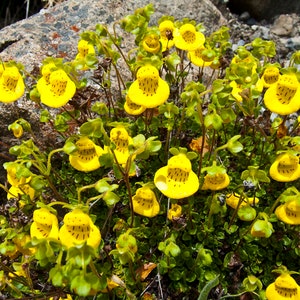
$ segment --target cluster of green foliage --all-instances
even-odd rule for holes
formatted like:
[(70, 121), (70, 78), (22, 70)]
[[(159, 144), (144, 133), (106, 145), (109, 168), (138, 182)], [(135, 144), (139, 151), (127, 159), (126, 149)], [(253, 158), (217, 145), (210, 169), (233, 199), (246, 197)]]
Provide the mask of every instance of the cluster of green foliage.
[[(77, 91), (72, 100), (58, 109), (49, 109), (40, 101), (42, 94), (35, 85), (28, 87), (28, 97), (40, 107), (40, 120), (45, 129), (45, 136), (41, 137), (35, 135), (28, 120), (19, 119), (8, 127), (21, 141), (10, 148), (10, 154), (16, 157), (15, 161), (6, 164), (7, 171), (13, 165), (18, 180), (24, 178), (16, 198), (5, 183), (0, 185), (8, 194), (8, 199), (3, 201), (0, 219), (0, 297), (28, 299), (57, 297), (71, 299), (221, 299), (238, 297), (245, 294), (254, 299), (266, 299), (265, 288), (276, 279), (271, 271), (283, 265), (294, 272), (299, 270), (300, 238), (298, 225), (286, 224), (275, 213), (276, 206), (299, 194), (297, 187), (300, 175), (284, 182), (270, 177), (269, 170), (280, 154), (286, 153), (299, 158), (299, 119), (295, 113), (275, 113), (264, 105), (264, 97), (267, 87), (259, 88), (258, 84), (267, 68), (278, 68), (281, 77), (286, 74), (300, 78), (297, 65), (300, 61), (299, 52), (293, 53), (289, 66), (282, 66), (273, 60), (276, 56), (275, 43), (258, 39), (232, 52), (229, 31), (225, 26), (205, 37), (202, 53), (203, 66), (195, 66), (190, 60), (193, 54), (177, 47), (148, 51), (143, 42), (150, 36), (152, 42), (160, 35), (158, 26), (148, 26), (154, 8), (150, 5), (136, 11), (115, 24), (134, 36), (134, 48), (126, 55), (123, 51), (122, 38), (99, 23), (94, 31), (83, 32), (80, 37), (95, 47), (95, 52), (70, 62), (52, 58), (47, 59), (42, 65), (51, 63), (65, 71), (75, 84)], [(67, 212), (79, 208), (89, 216), (101, 233), (101, 242), (96, 248), (86, 243), (66, 247), (58, 240), (47, 238), (37, 238), (30, 235), (34, 211), (45, 207), (57, 217), (60, 227)], [(140, 67), (153, 65), (170, 88), (168, 100), (137, 115), (130, 115), (124, 109), (126, 95)], [(191, 166), (199, 180), (199, 189), (191, 195), (180, 199), (166, 196), (154, 182), (154, 176), (159, 169), (167, 165), (170, 158), (183, 153), (191, 162)], [(86, 136), (96, 144), (112, 150), (99, 156), (100, 167), (90, 172), (77, 171), (70, 163), (69, 158), (77, 149), (78, 136)], [(148, 186), (154, 191), (159, 204), (159, 213), (150, 217), (135, 213), (133, 206), (133, 198), (138, 188)], [(126, 164), (119, 163), (114, 154), (116, 146), (110, 139), (109, 133), (112, 128), (125, 128), (132, 139)], [(187, 19), (177, 21), (166, 15), (158, 23), (168, 20), (180, 28), (184, 25), (193, 25), (199, 33), (205, 32), (203, 26)], [(234, 209), (228, 205), (228, 199), (235, 194), (239, 202)], [(179, 215), (168, 217), (175, 204), (181, 207)], [(299, 174), (299, 160), (286, 171)], [(219, 174), (228, 176), (228, 183), (219, 179)], [(212, 177), (211, 185), (204, 181), (207, 175)], [(43, 142), (47, 139), (52, 140), (52, 147)], [(33, 197), (26, 189), (33, 189)], [(170, 35), (169, 42), (176, 38)]]

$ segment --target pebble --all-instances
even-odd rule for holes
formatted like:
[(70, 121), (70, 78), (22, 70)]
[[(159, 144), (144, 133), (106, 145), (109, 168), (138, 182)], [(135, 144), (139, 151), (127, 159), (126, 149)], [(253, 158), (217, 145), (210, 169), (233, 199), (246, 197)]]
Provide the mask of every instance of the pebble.
[(280, 15), (275, 21), (272, 27), (271, 28), (271, 32), (279, 36), (291, 36), (294, 26), (294, 21), (292, 16), (290, 15)]
[(239, 17), (239, 20), (244, 21), (246, 21), (250, 19), (250, 15), (248, 11), (243, 12)]

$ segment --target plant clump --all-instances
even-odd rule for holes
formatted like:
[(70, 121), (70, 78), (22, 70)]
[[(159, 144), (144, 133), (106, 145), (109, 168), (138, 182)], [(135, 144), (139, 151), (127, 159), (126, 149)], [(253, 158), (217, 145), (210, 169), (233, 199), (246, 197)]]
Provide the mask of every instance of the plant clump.
[[(300, 177), (300, 124), (299, 51), (294, 52), (286, 65), (277, 60), (275, 43), (257, 38), (233, 51), (230, 39), (230, 29), (224, 26), (208, 35), (203, 25), (189, 19), (176, 20), (171, 16), (163, 16), (156, 25), (149, 26), (154, 7), (150, 4), (117, 21), (111, 31), (103, 24), (96, 25), (94, 30), (82, 32), (78, 39), (78, 53), (71, 62), (49, 56), (41, 64), (39, 74), (28, 74), (23, 66), (13, 61), (0, 63), (0, 101), (6, 106), (22, 97), (34, 102), (40, 113), (40, 122), (43, 126), (43, 136), (38, 136), (28, 120), (20, 118), (7, 125), (16, 143), (10, 145), (8, 157), (13, 158), (3, 164), (8, 178), (0, 186), (8, 196), (1, 201), (0, 258), (0, 298), (15, 299), (229, 299), (299, 299), (300, 209), (299, 183)], [(123, 36), (115, 34), (116, 25), (132, 36), (136, 46), (125, 53)], [(276, 279), (274, 270), (280, 274)]]

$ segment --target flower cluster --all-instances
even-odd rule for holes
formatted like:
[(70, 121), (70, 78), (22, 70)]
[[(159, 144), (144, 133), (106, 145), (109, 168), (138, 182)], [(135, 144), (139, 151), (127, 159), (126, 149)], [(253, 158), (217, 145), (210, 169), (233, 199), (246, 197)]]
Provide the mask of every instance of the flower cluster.
[(41, 208), (34, 211), (33, 218), (33, 223), (31, 224), (30, 231), (31, 238), (44, 239), (49, 239), (60, 240), (63, 246), (70, 248), (80, 244), (85, 243), (90, 246), (96, 249), (99, 245), (101, 240), (101, 235), (99, 229), (94, 224), (88, 214), (84, 213), (81, 209), (77, 208), (70, 212), (65, 215), (63, 221), (64, 225), (59, 229), (57, 216), (48, 209), (46, 208)]

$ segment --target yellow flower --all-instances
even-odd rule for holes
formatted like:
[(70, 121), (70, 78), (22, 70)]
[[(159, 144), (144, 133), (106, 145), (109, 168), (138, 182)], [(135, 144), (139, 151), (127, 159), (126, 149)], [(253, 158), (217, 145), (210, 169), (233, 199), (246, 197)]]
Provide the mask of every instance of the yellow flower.
[(168, 219), (172, 221), (174, 217), (175, 218), (179, 218), (181, 216), (182, 212), (182, 206), (181, 206), (177, 204), (172, 204), (170, 209), (168, 211), (168, 216), (167, 214)]
[(30, 181), (31, 177), (22, 177), (18, 178), (17, 175), (17, 169), (18, 165), (13, 163), (8, 163), (10, 164), (7, 164), (5, 168), (6, 168), (7, 174), (7, 179), (8, 183), (9, 183), (13, 186), (17, 186), (21, 184), (27, 183)]
[(51, 73), (54, 71), (56, 71), (58, 69), (56, 65), (52, 62), (50, 63), (48, 63), (44, 65), (43, 66), (41, 70), (42, 77), (43, 77), (46, 83), (46, 84), (50, 84), (50, 81), (49, 81)]
[(285, 223), (293, 225), (299, 225), (300, 223), (300, 206), (299, 199), (296, 198), (300, 195), (294, 198), (296, 199), (292, 199), (281, 205), (276, 208), (275, 213), (279, 220), (283, 221)]
[(76, 143), (77, 151), (74, 152), (69, 155), (69, 160), (71, 165), (77, 170), (87, 172), (93, 171), (99, 168), (100, 166), (99, 158), (103, 153), (104, 152), (102, 148), (94, 143), (94, 142), (87, 137), (83, 135)]
[(24, 93), (25, 89), (25, 85), (22, 77), (17, 67), (13, 66), (9, 67), (9, 66), (3, 68), (3, 65), (2, 67), (3, 73), (1, 70), (0, 75), (0, 102), (9, 103), (15, 101), (21, 97)]
[(204, 183), (202, 187), (203, 190), (208, 190), (206, 189), (215, 190), (220, 190), (226, 188), (229, 184), (230, 182), (229, 177), (226, 173), (222, 174), (223, 173), (216, 173), (218, 174), (211, 175), (207, 174), (204, 178)]
[(89, 42), (85, 40), (80, 40), (77, 47), (78, 49), (78, 53), (75, 58), (75, 62), (77, 61), (81, 61), (80, 63), (80, 67), (78, 67), (82, 70), (87, 70), (90, 68), (84, 63), (88, 54), (90, 54), (95, 55), (95, 50), (93, 46), (94, 45), (89, 44)]
[(97, 226), (95, 226), (90, 217), (80, 209), (77, 208), (72, 211), (66, 214), (63, 220), (64, 224), (59, 231), (59, 237), (63, 245), (69, 248), (74, 246), (78, 244), (81, 244), (85, 242), (91, 247), (96, 248), (99, 246), (101, 239), (101, 235), (99, 230)]
[(58, 240), (58, 234), (59, 230), (57, 217), (46, 208), (42, 208), (35, 210), (33, 214), (33, 223), (31, 224), (30, 231), (31, 238), (35, 238), (40, 239), (47, 238), (54, 239)]
[[(238, 82), (234, 81), (231, 81), (229, 85), (233, 88), (232, 89), (231, 93), (234, 98), (239, 102), (242, 102), (243, 100), (243, 98), (241, 94), (243, 93), (243, 89), (244, 90), (242, 85), (236, 83)], [(256, 83), (256, 85), (251, 86), (251, 88), (259, 92), (262, 92), (263, 88), (263, 82), (259, 79)]]
[(185, 24), (180, 27), (178, 33), (177, 31), (174, 37), (175, 46), (180, 49), (182, 50), (186, 50), (191, 51), (195, 50), (205, 43), (205, 36), (200, 32), (197, 31), (195, 26), (191, 24)]
[(77, 60), (84, 60), (88, 54), (95, 54), (95, 50), (93, 46), (94, 45), (89, 44), (89, 42), (85, 40), (80, 40), (77, 47), (78, 49), (78, 53), (75, 58)]
[(250, 232), (253, 237), (264, 238), (269, 238), (272, 234), (274, 231), (271, 221), (270, 223), (267, 218), (263, 218), (265, 219), (256, 219), (251, 227), (251, 228)]
[(271, 166), (269, 171), (271, 178), (277, 181), (282, 182), (288, 182), (296, 180), (300, 178), (300, 172), (299, 157), (290, 153), (286, 152), (279, 155)]
[(17, 123), (14, 123), (7, 129), (12, 130), (13, 134), (16, 138), (21, 138), (24, 132), (22, 125), (21, 125)]
[(160, 41), (162, 46), (162, 50), (163, 52), (171, 48), (174, 44), (174, 40), (173, 40), (175, 28), (174, 23), (170, 20), (165, 20), (159, 24), (160, 37)]
[(293, 278), (287, 273), (283, 273), (278, 277), (276, 278), (275, 282), (272, 283), (267, 287), (266, 292), (266, 296), (268, 300), (300, 300), (300, 288), (299, 286)]
[[(37, 89), (40, 94), (40, 98), (42, 103), (50, 107), (56, 108), (60, 107), (64, 105), (75, 95), (76, 89), (75, 83), (71, 80), (64, 70), (60, 69), (54, 71), (50, 71), (53, 67), (52, 63), (43, 67), (42, 72), (43, 76), (38, 80), (37, 85)], [(44, 68), (47, 70), (43, 72)]]
[(209, 59), (206, 55), (205, 57), (202, 52), (207, 49), (202, 45), (200, 47), (192, 51), (189, 51), (188, 53), (188, 57), (191, 62), (195, 65), (201, 67), (206, 67), (211, 65), (213, 60), (214, 60), (214, 57), (211, 58), (213, 59)]
[(168, 99), (170, 92), (169, 84), (165, 81), (159, 77), (159, 73), (155, 66), (147, 65), (140, 68), (137, 73), (137, 79), (133, 82), (129, 88), (128, 92), (128, 96), (133, 103), (143, 106), (147, 108), (153, 108), (158, 106), (164, 103)]
[(144, 186), (138, 189), (137, 189), (136, 193), (133, 197), (133, 208), (134, 212), (143, 216), (149, 217), (153, 217), (157, 215), (160, 211), (160, 207), (155, 194), (149, 187)]
[(101, 293), (107, 293), (113, 289), (121, 285), (122, 286), (124, 286), (124, 283), (118, 276), (114, 275), (113, 274), (111, 278), (107, 278), (107, 287), (105, 289), (101, 290)]
[(129, 150), (129, 145), (132, 144), (132, 139), (129, 135), (127, 131), (124, 127), (115, 127), (117, 128), (113, 128), (110, 132), (110, 140), (114, 143), (116, 147), (114, 150), (117, 162), (122, 165), (126, 164), (127, 161), (130, 155)]
[(15, 164), (7, 164), (5, 168), (6, 168), (7, 174), (7, 181), (12, 185), (9, 189), (7, 195), (7, 199), (18, 198), (20, 194), (21, 195), (25, 194), (29, 196), (31, 200), (33, 200), (35, 195), (35, 191), (29, 184), (31, 177), (32, 176), (26, 177), (21, 176), (19, 179), (17, 176), (17, 165)]
[(276, 83), (279, 79), (281, 75), (280, 74), (279, 68), (274, 66), (270, 66), (265, 69), (263, 74), (261, 78), (262, 82), (263, 82), (263, 86), (266, 88), (268, 88), (272, 85)]
[(8, 199), (17, 198), (22, 195), (28, 195), (31, 200), (33, 200), (35, 195), (35, 190), (28, 184), (27, 184), (23, 183), (25, 184), (21, 184), (18, 186), (11, 186), (8, 191), (7, 198)]
[(199, 181), (197, 176), (192, 170), (191, 162), (190, 161), (185, 154), (181, 153), (174, 156), (168, 160), (167, 166), (161, 168), (155, 173), (154, 182), (157, 188), (166, 196), (175, 199), (181, 199), (193, 195), (198, 190), (199, 186)]
[(26, 245), (31, 239), (30, 235), (26, 234), (18, 234), (11, 240), (14, 246), (14, 249), (10, 250), (6, 250), (4, 254), (7, 256), (8, 256), (13, 259), (17, 257), (20, 253), (28, 256), (33, 255), (36, 251), (36, 249), (34, 248), (28, 248)]
[(229, 85), (231, 85), (229, 86), (233, 88), (232, 89), (231, 93), (232, 95), (238, 102), (242, 102), (243, 100), (242, 96), (241, 95), (241, 94), (243, 90), (240, 86), (240, 85), (237, 84), (236, 81), (231, 81)]
[(150, 34), (146, 35), (142, 42), (143, 49), (150, 53), (156, 54), (157, 53), (158, 53), (161, 47), (161, 45), (159, 41), (159, 36), (155, 34)]
[(126, 95), (126, 100), (124, 104), (124, 109), (128, 114), (133, 115), (139, 115), (143, 113), (146, 109), (146, 107), (141, 105), (136, 104), (132, 102), (128, 95)]
[(204, 178), (204, 182), (202, 188), (202, 190), (208, 190), (206, 189), (213, 190), (220, 190), (225, 188), (229, 185), (230, 181), (229, 177), (226, 171), (223, 167), (217, 166), (216, 167), (215, 162), (213, 166), (208, 168), (208, 171)]
[(247, 69), (251, 67), (252, 74), (255, 74), (257, 69), (258, 64), (257, 63), (257, 59), (248, 51), (241, 51), (239, 54), (234, 56), (231, 61), (230, 65), (233, 66), (237, 64), (238, 65), (240, 65), (240, 67), (247, 68)]
[[(232, 194), (226, 196), (226, 204), (234, 209), (236, 209), (240, 200), (240, 195), (232, 193)], [(256, 204), (260, 201), (259, 200), (257, 197), (253, 198), (254, 197), (248, 197), (248, 199), (244, 198), (243, 199), (239, 206), (239, 208), (249, 205)]]
[(266, 107), (272, 112), (282, 115), (287, 115), (296, 112), (300, 109), (300, 92), (299, 83), (295, 75), (282, 75), (275, 84), (271, 85), (266, 92), (264, 96), (264, 102)]

